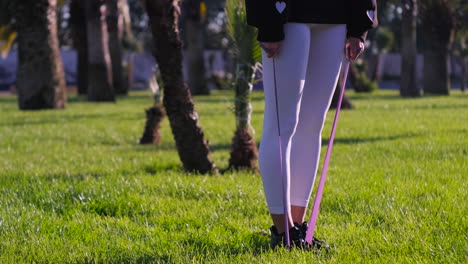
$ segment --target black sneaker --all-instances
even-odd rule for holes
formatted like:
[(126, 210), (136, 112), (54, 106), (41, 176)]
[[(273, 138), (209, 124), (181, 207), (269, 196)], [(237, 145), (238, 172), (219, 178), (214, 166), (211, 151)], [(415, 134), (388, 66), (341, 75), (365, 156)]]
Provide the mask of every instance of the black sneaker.
[(325, 250), (330, 248), (330, 245), (325, 242), (314, 237), (312, 239), (312, 245), (305, 241), (306, 234), (308, 229), (308, 224), (309, 223), (305, 222), (301, 225), (295, 222), (294, 224), (300, 231), (300, 236), (303, 241), (304, 239), (304, 243), (309, 247), (317, 249), (325, 249)]
[[(298, 226), (294, 226), (289, 229), (290, 242), (290, 246), (293, 247), (297, 248), (306, 249), (308, 244), (309, 243), (306, 243), (302, 235), (302, 233)], [(283, 233), (279, 234), (275, 226), (270, 227), (271, 236), (270, 243), (270, 247), (273, 249), (277, 247), (278, 246), (282, 247), (286, 247), (286, 244), (285, 233)]]
[(277, 247), (278, 246), (284, 246), (284, 233), (280, 234), (278, 232), (275, 226), (271, 226), (270, 231), (271, 235), (270, 240), (270, 247), (273, 249)]

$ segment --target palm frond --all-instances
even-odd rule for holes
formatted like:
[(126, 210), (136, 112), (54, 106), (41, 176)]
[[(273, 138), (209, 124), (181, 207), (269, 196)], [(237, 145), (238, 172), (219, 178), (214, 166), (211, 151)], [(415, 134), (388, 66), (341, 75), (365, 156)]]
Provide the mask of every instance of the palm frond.
[(66, 3), (67, 2), (69, 1), (67, 0), (58, 0), (57, 3), (57, 8), (58, 10), (62, 8)]
[(11, 30), (8, 24), (4, 26), (0, 26), (0, 55), (2, 58), (6, 58), (16, 38), (17, 34), (16, 32)]
[(261, 50), (256, 40), (256, 35), (257, 33), (255, 28), (248, 25), (246, 19), (246, 13), (244, 0), (226, 0), (226, 5), (225, 10), (228, 18), (227, 25), (227, 30), (233, 43), (233, 49), (238, 59), (244, 63), (247, 63), (253, 66), (257, 62), (261, 60)]
[(257, 70), (261, 56), (261, 50), (256, 39), (257, 32), (255, 28), (248, 25), (246, 19), (246, 12), (244, 0), (226, 0), (226, 5), (225, 9), (227, 16), (227, 30), (229, 33), (232, 45), (231, 49), (235, 53), (235, 57), (237, 61), (237, 67), (234, 86), (235, 96), (235, 112), (237, 125), (238, 129), (254, 131), (250, 123), (252, 110), (252, 106), (250, 102), (250, 96), (255, 78), (255, 74)]

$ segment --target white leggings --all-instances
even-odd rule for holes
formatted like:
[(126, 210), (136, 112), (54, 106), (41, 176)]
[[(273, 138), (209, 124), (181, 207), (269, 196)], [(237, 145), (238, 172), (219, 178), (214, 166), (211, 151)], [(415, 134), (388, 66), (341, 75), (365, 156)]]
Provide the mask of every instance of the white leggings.
[[(289, 211), (291, 205), (307, 207), (316, 175), (320, 155), (321, 139), (321, 133), (325, 119), (337, 82), (344, 53), (346, 25), (307, 24), (289, 23), (284, 26), (285, 38), (280, 54), (274, 59), (268, 58), (263, 51), (263, 77), (265, 100), (265, 109), (263, 131), (260, 147), (259, 165), (268, 206), (271, 214), (283, 214), (283, 183), (280, 165), (277, 114), (276, 109), (274, 81), (275, 76), (278, 96), (279, 118), (282, 146), (283, 168), (287, 181), (286, 186)], [(275, 66), (275, 75), (273, 69), (273, 62)]]

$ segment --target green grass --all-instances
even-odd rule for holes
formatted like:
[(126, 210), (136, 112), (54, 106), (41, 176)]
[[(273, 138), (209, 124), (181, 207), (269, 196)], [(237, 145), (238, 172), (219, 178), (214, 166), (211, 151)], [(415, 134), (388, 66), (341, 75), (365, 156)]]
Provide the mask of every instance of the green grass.
[[(14, 96), (0, 96), (0, 263), (354, 263), (468, 263), (468, 97), (455, 91), (448, 97), (399, 98), (396, 91), (380, 91), (373, 95), (349, 93), (357, 109), (342, 112), (316, 235), (333, 245), (331, 251), (319, 254), (307, 252), (268, 249), (268, 237), (261, 235), (271, 225), (265, 203), (259, 175), (247, 172), (229, 173), (220, 176), (187, 174), (182, 171), (167, 120), (162, 124), (163, 143), (159, 146), (140, 146), (136, 144), (144, 125), (144, 108), (151, 105), (149, 93), (136, 93), (113, 104), (88, 103), (77, 97), (72, 97), (65, 111), (19, 111)], [(230, 141), (234, 130), (231, 92), (215, 92), (212, 96), (195, 98), (204, 132), (212, 147), (212, 158), (221, 169), (228, 165)], [(256, 141), (260, 141), (263, 102), (261, 93), (255, 93), (253, 121)], [(328, 138), (332, 119), (330, 114), (323, 137)]]

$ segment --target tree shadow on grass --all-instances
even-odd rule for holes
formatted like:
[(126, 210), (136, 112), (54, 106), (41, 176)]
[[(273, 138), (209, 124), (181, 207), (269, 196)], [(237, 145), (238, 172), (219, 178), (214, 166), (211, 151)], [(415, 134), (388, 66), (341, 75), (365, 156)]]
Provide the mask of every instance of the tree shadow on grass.
[(166, 172), (170, 171), (173, 172), (177, 172), (184, 173), (183, 167), (178, 163), (171, 163), (169, 164), (163, 164), (147, 165), (143, 166), (143, 170), (148, 174), (153, 175), (162, 172)]
[[(234, 103), (235, 99), (235, 97), (233, 93), (232, 96), (212, 96), (214, 97), (208, 96), (204, 96), (200, 97), (194, 96), (194, 98), (195, 104), (202, 103)], [(250, 98), (250, 101), (254, 102), (263, 101), (264, 99), (264, 97), (259, 97), (255, 96)]]
[(231, 149), (231, 144), (210, 144), (210, 150), (214, 152), (219, 151), (230, 151)]
[[(346, 144), (350, 145), (351, 144), (370, 143), (380, 141), (388, 141), (395, 140), (403, 138), (410, 138), (414, 137), (419, 136), (418, 134), (414, 133), (407, 133), (409, 134), (391, 135), (393, 136), (381, 137), (362, 138), (358, 137), (348, 137), (350, 138), (341, 137), (335, 138), (334, 143), (335, 144)], [(322, 146), (328, 145), (329, 141), (329, 138), (326, 138), (322, 139)]]
[(116, 121), (121, 121), (126, 120), (124, 121), (144, 120), (139, 116), (125, 116), (123, 118), (121, 113), (116, 113), (112, 114), (84, 114), (62, 115), (50, 117), (41, 117), (41, 120), (17, 120), (10, 122), (6, 122), (0, 123), (0, 126), (29, 126), (51, 124), (70, 123), (83, 120), (98, 119), (109, 121), (110, 119), (114, 119)]
[(17, 97), (12, 95), (7, 95), (9, 96), (0, 96), (0, 103), (14, 103), (16, 106), (17, 101)]
[(139, 144), (137, 143), (135, 144), (136, 146), (135, 150), (138, 152), (147, 152), (152, 153), (159, 150), (164, 151), (177, 151), (175, 144), (173, 141), (162, 141), (161, 143), (157, 145), (153, 144)]
[[(336, 138), (335, 137), (334, 144), (357, 144), (364, 143), (381, 141), (394, 140), (402, 138), (409, 138), (419, 136), (419, 134), (411, 133), (410, 134), (392, 135), (394, 136), (382, 137), (365, 138), (355, 137), (340, 137)], [(230, 144), (214, 144), (216, 145), (211, 145), (210, 147), (213, 151), (224, 150), (230, 150), (231, 146)], [(322, 141), (322, 146), (326, 146), (329, 142), (329, 138), (323, 138)], [(257, 145), (257, 148), (259, 148), (261, 143), (260, 141)]]
[(413, 97), (405, 98), (407, 97), (402, 97), (398, 94), (378, 94), (380, 95), (374, 94), (359, 93), (357, 94), (348, 95), (351, 101), (356, 101), (375, 100), (395, 100), (412, 99), (423, 98), (421, 97)]
[(447, 95), (427, 95), (416, 97), (401, 97), (397, 91), (393, 94), (379, 94), (361, 93), (357, 93), (349, 95), (349, 97), (352, 101), (365, 100), (403, 100), (401, 101), (408, 100), (423, 100), (431, 98), (442, 98)]
[(70, 103), (87, 102), (87, 97), (84, 95), (77, 95), (73, 96), (69, 96), (67, 99), (67, 102)]
[(468, 108), (468, 104), (464, 105), (453, 105), (447, 104), (443, 105), (437, 104), (428, 104), (426, 105), (409, 105), (404, 107), (404, 109), (426, 110), (431, 110), (450, 109), (464, 109)]
[[(157, 150), (168, 151), (178, 151), (174, 142), (162, 142), (161, 144), (157, 145), (151, 144), (139, 145), (137, 146), (136, 151), (143, 152), (153, 152)], [(214, 152), (219, 151), (223, 151), (230, 150), (231, 148), (231, 144), (209, 144), (210, 151)]]

